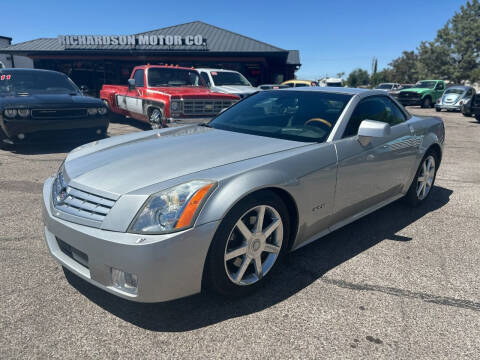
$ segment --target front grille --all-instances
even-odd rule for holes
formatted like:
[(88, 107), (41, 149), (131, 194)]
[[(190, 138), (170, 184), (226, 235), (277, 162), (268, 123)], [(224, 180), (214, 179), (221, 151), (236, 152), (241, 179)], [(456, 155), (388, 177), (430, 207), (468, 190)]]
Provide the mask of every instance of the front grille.
[(220, 100), (198, 99), (187, 99), (183, 101), (183, 111), (184, 115), (215, 115), (219, 113), (222, 109), (230, 107), (235, 101), (233, 100)]
[(33, 109), (31, 113), (32, 118), (37, 119), (50, 119), (73, 118), (79, 118), (87, 116), (87, 109), (83, 108), (84, 109)]
[(115, 203), (115, 201), (68, 186), (65, 189), (66, 195), (63, 201), (57, 201), (55, 204), (55, 208), (69, 214), (92, 220), (102, 222)]
[(399, 98), (417, 98), (421, 97), (421, 95), (417, 93), (413, 92), (400, 92), (399, 94)]

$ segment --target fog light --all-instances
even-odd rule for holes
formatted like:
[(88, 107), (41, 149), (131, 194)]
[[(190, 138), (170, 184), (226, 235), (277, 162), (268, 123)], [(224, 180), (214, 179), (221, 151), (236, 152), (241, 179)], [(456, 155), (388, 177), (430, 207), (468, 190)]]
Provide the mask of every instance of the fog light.
[(118, 289), (126, 292), (132, 294), (137, 294), (137, 275), (122, 271), (118, 269), (112, 268), (111, 271), (112, 283), (114, 287)]
[(25, 137), (26, 136), (22, 133), (21, 133), (17, 135), (18, 139), (23, 140)]

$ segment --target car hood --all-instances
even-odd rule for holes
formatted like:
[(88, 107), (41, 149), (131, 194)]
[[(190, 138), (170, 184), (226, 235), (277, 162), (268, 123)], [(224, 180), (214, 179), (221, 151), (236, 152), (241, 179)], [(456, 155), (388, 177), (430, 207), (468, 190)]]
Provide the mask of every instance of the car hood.
[(190, 97), (199, 98), (212, 98), (216, 97), (227, 98), (232, 98), (232, 96), (227, 94), (220, 93), (216, 93), (206, 87), (152, 87), (147, 91), (152, 92), (159, 92), (164, 93), (170, 95), (175, 98), (192, 98)]
[(64, 166), (65, 175), (71, 181), (85, 188), (94, 189), (117, 196), (158, 183), (200, 171), (257, 157), (304, 146), (310, 145), (310, 143), (292, 141), (245, 134), (214, 129), (196, 125), (160, 130), (155, 130), (119, 136), (88, 144), (74, 150), (67, 156)]
[(80, 95), (58, 94), (33, 94), (29, 95), (12, 95), (0, 97), (0, 103), (5, 107), (13, 107), (17, 106), (24, 107), (42, 107), (55, 105), (60, 107), (65, 106), (65, 107), (76, 106), (97, 106), (102, 105), (101, 100), (94, 98)]
[(447, 103), (451, 104), (456, 103), (462, 96), (463, 98), (463, 94), (460, 94), (451, 93), (447, 94), (444, 94), (442, 97), (441, 102), (443, 103)]
[(258, 90), (250, 86), (232, 85), (228, 85), (223, 86), (216, 86), (212, 87), (212, 90), (218, 92), (226, 93), (231, 94), (249, 94), (258, 91)]
[(410, 89), (405, 89), (400, 91), (400, 93), (408, 92), (419, 93), (423, 93), (428, 91), (432, 91), (434, 89), (426, 88), (408, 88)]

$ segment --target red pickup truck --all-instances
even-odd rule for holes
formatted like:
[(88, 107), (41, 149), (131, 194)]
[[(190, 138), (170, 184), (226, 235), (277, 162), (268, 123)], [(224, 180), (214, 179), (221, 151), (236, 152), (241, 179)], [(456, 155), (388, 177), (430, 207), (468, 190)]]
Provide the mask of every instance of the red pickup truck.
[(175, 66), (145, 65), (134, 68), (128, 82), (128, 86), (112, 85), (103, 85), (100, 93), (100, 97), (113, 113), (130, 117), (150, 124), (153, 129), (165, 127), (168, 122), (179, 120), (186, 120), (207, 121), (239, 100), (239, 96), (213, 92), (208, 88), (199, 74), (195, 69)]

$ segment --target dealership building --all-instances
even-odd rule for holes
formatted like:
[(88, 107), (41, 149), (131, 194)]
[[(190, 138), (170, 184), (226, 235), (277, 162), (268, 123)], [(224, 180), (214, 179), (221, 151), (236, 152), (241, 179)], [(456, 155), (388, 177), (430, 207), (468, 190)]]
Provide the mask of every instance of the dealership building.
[(199, 21), (182, 24), (132, 35), (60, 35), (56, 38), (41, 38), (0, 48), (0, 54), (27, 57), (32, 60), (34, 68), (57, 70), (66, 73), (78, 86), (86, 85), (92, 94), (97, 94), (103, 84), (121, 84), (126, 82), (133, 67), (142, 64), (164, 64), (203, 68), (207, 67), (229, 69), (241, 72), (254, 86), (267, 83), (277, 83), (294, 78), (295, 71), (301, 66), (298, 50), (287, 50)]

